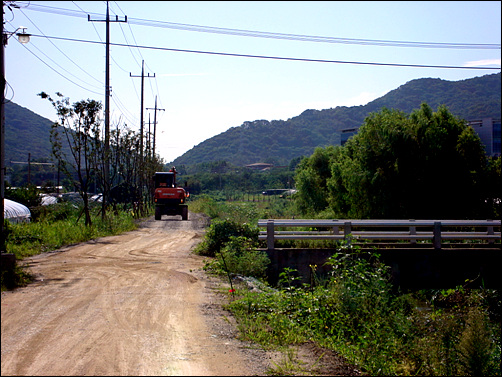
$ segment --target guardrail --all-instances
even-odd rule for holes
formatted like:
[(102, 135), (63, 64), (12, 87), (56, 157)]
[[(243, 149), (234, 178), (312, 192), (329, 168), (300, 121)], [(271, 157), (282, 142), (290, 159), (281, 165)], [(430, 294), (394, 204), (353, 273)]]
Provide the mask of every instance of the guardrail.
[[(441, 249), (443, 240), (485, 240), (491, 243), (501, 239), (501, 220), (342, 220), (290, 219), (261, 219), (257, 221), (259, 227), (265, 227), (266, 231), (260, 231), (258, 239), (267, 241), (267, 248), (272, 251), (275, 246), (275, 240), (344, 240), (349, 243), (353, 240), (378, 240), (407, 241), (413, 245), (419, 240), (430, 240), (435, 249)], [(277, 230), (277, 228), (295, 228), (293, 227), (316, 228), (315, 230)], [(319, 230), (321, 228), (328, 230)]]

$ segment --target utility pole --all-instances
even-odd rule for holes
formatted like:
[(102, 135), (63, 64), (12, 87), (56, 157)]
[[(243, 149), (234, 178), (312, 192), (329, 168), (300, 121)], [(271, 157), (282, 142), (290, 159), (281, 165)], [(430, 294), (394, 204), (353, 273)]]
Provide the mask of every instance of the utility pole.
[(157, 111), (165, 111), (165, 109), (163, 109), (157, 108), (157, 95), (155, 98), (155, 108), (147, 108), (147, 110), (154, 110), (154, 120), (153, 143), (153, 155), (155, 158), (156, 135), (156, 128), (157, 122), (156, 117)]
[[(143, 156), (143, 138), (144, 130), (143, 132), (144, 124), (143, 116), (144, 102), (144, 80), (145, 76), (144, 71), (144, 60), (142, 60), (142, 67), (141, 76), (135, 76), (130, 73), (130, 77), (141, 77), (141, 100), (140, 123), (140, 162), (139, 166), (140, 172), (140, 177), (139, 194), (141, 199), (140, 204), (141, 205), (143, 198), (143, 179), (144, 181), (143, 172), (144, 165)], [(155, 72), (152, 77), (148, 72), (147, 78), (155, 78)]]
[(102, 215), (105, 216), (105, 208), (108, 198), (108, 194), (110, 190), (110, 183), (109, 164), (110, 132), (109, 105), (111, 92), (110, 81), (110, 71), (109, 73), (110, 57), (109, 49), (110, 43), (110, 22), (127, 22), (127, 16), (124, 17), (124, 20), (119, 20), (117, 15), (115, 21), (110, 21), (109, 12), (109, 5), (107, 0), (106, 16), (106, 20), (91, 20), (90, 15), (88, 15), (88, 22), (106, 22), (106, 43), (105, 66), (105, 129), (104, 152), (104, 178), (103, 197), (103, 208)]
[(2, 95), (0, 117), (0, 250), (1, 254), (6, 251), (5, 244), (4, 219), (4, 202), (5, 192), (4, 188), (5, 172), (5, 95), (5, 88), (6, 84), (5, 73), (5, 66), (4, 57), (7, 38), (4, 34), (4, 3), (2, 0), (2, 25), (1, 40), (0, 61), (1, 67), (0, 78), (1, 82), (0, 83)]
[[(143, 136), (144, 130), (143, 132), (144, 122), (143, 118), (144, 100), (144, 80), (145, 76), (144, 71), (144, 60), (142, 60), (142, 68), (141, 75), (135, 76), (130, 73), (130, 77), (141, 77), (141, 101), (140, 122), (140, 162), (142, 165), (143, 161)], [(155, 73), (151, 77), (149, 73), (148, 73), (146, 77), (149, 78), (155, 78)]]
[[(52, 163), (34, 162), (31, 161), (31, 153), (28, 153), (28, 158), (27, 162), (21, 161), (10, 161), (11, 164), (21, 164), (28, 165), (28, 169), (27, 184), (31, 184), (31, 165), (53, 166), (56, 164)], [(58, 184), (59, 186), (59, 182), (58, 180)], [(59, 179), (59, 174), (58, 177)]]
[(149, 155), (150, 159), (152, 155), (151, 148), (151, 127), (150, 114), (148, 114), (149, 119), (148, 124), (148, 131), (147, 146), (147, 150), (149, 151)]
[(29, 42), (30, 35), (25, 33), (26, 28), (22, 27), (17, 28), (13, 33), (4, 30), (4, 7), (7, 6), (12, 12), (12, 7), (17, 9), (20, 7), (12, 1), (2, 1), (2, 7), (1, 11), (2, 15), (1, 47), (0, 52), (0, 88), (1, 92), (0, 121), (0, 251), (2, 256), (4, 252), (6, 252), (4, 224), (5, 217), (4, 215), (5, 183), (5, 174), (6, 170), (5, 163), (5, 90), (6, 86), (5, 69), (5, 47), (8, 42), (8, 38), (15, 34), (18, 30), (23, 29), (23, 31), (17, 34), (19, 38), (19, 42), (24, 44)]

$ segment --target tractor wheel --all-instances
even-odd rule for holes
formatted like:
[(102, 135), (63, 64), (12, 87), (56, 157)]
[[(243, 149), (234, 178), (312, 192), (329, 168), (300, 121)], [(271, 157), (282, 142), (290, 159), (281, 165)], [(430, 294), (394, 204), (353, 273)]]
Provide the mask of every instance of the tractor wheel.
[(187, 219), (188, 221), (188, 207), (184, 207), (183, 206), (182, 211), (181, 217), (182, 215), (182, 220), (186, 221)]
[(161, 220), (162, 212), (160, 207), (156, 206), (155, 209), (155, 220)]

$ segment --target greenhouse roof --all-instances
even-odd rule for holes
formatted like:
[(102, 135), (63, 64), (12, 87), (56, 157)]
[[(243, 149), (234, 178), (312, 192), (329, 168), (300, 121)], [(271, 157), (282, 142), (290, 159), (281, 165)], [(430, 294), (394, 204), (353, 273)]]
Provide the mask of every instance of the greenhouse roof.
[(29, 209), (24, 205), (8, 199), (4, 199), (4, 218), (12, 222), (18, 223), (16, 222), (30, 221), (31, 213)]

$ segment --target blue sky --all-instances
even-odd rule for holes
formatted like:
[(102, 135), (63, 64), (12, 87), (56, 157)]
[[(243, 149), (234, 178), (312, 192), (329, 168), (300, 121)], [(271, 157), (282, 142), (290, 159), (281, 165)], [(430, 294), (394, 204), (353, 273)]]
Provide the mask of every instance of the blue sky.
[[(501, 1), (407, 1), (403, 2), (257, 1), (248, 2), (176, 1), (109, 1), (111, 19), (122, 21), (126, 15), (129, 22), (110, 22), (111, 42), (123, 45), (111, 47), (110, 82), (112, 89), (110, 109), (112, 127), (125, 124), (137, 132), (140, 128), (141, 68), (145, 63), (144, 108), (153, 108), (157, 97), (157, 125), (157, 153), (168, 163), (205, 140), (248, 121), (286, 119), (297, 116), (307, 109), (319, 110), (341, 106), (363, 105), (414, 79), (429, 77), (455, 81), (501, 72)], [(5, 9), (5, 28), (9, 33), (22, 26), (33, 36), (28, 44), (22, 46), (13, 34), (5, 50), (7, 90), (6, 98), (51, 120), (56, 120), (55, 111), (48, 101), (37, 96), (42, 90), (52, 95), (60, 91), (74, 103), (87, 98), (104, 102), (105, 46), (99, 42), (105, 42), (105, 23), (87, 20), (105, 20), (106, 1), (17, 1), (18, 9)], [(144, 109), (145, 132), (149, 121), (153, 130), (154, 111)], [(458, 68), (459, 67), (499, 68), (490, 70)], [(445, 66), (457, 68), (431, 68), (426, 66)], [(400, 42), (412, 42), (403, 47)]]

